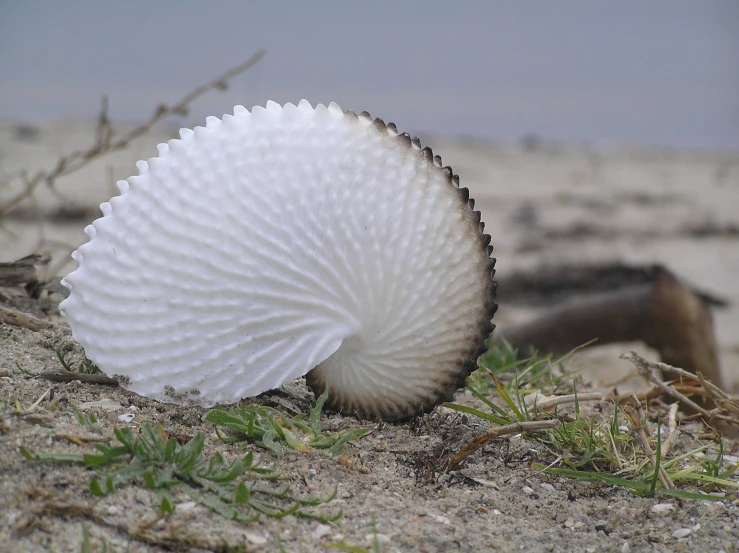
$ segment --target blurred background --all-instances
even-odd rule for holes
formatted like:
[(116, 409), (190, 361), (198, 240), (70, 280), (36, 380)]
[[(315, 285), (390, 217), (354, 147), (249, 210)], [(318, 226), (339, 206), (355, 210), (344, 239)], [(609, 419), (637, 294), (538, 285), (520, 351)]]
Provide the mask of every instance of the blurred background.
[(432, 0), (409, 2), (377, 1), (362, 4), (333, 2), (155, 1), (5, 0), (0, 5), (0, 118), (43, 119), (94, 115), (102, 92), (111, 95), (111, 117), (135, 122), (148, 114), (155, 102), (172, 99), (264, 47), (269, 55), (253, 70), (236, 79), (228, 93), (206, 97), (193, 107), (193, 121), (229, 111), (234, 104), (258, 105), (269, 99), (282, 103), (306, 98), (315, 103), (335, 101), (346, 109), (367, 110), (415, 131), (511, 140), (530, 133), (562, 141), (710, 148), (739, 148), (739, 4), (734, 0), (678, 0), (609, 2), (528, 0), (517, 2), (471, 1), (454, 3)]
[[(455, 169), (476, 200), (496, 249), (500, 281), (498, 322), (503, 328), (535, 319), (555, 301), (546, 295), (533, 302), (516, 301), (510, 284), (521, 271), (540, 275), (540, 267), (666, 266), (684, 282), (719, 300), (712, 303), (719, 364), (731, 388), (739, 392), (739, 4), (736, 0), (594, 2), (586, 0), (496, 2), (378, 1), (367, 3), (312, 2), (7, 0), (0, 3), (0, 263), (36, 252), (52, 257), (43, 267), (43, 277), (62, 276), (76, 266), (68, 255), (87, 239), (81, 229), (100, 215), (98, 205), (117, 193), (115, 181), (135, 173), (135, 161), (155, 155), (157, 143), (173, 138), (179, 127), (203, 124), (205, 116), (230, 112), (235, 104), (262, 105), (269, 99), (282, 103), (308, 99), (314, 104), (335, 101), (345, 109), (366, 110), (418, 136)], [(116, 152), (94, 153), (103, 136), (123, 137), (149, 118), (158, 105), (171, 103), (245, 60), (261, 47), (267, 54), (254, 67), (228, 81), (227, 90), (209, 90), (178, 116), (168, 117)], [(634, 347), (655, 358), (655, 352), (638, 343), (595, 348), (582, 357), (579, 365), (606, 384), (628, 369), (617, 354)], [(78, 150), (92, 161), (49, 180), (61, 158)], [(103, 94), (110, 100), (102, 131), (96, 124)]]

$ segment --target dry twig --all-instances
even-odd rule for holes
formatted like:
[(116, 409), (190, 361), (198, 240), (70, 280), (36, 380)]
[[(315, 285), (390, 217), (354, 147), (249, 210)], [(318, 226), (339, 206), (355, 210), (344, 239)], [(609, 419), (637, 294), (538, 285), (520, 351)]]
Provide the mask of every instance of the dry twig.
[(613, 402), (613, 397), (609, 394), (605, 394), (598, 392), (593, 392), (589, 393), (571, 394), (557, 396), (544, 396), (537, 393), (534, 396), (526, 396), (526, 404), (541, 410), (549, 410), (559, 405), (593, 401), (604, 402)]
[(674, 403), (670, 405), (668, 416), (668, 422), (669, 434), (666, 440), (662, 443), (661, 452), (663, 458), (666, 458), (672, 446), (675, 442), (679, 434), (677, 430), (677, 419), (678, 403)]
[[(621, 357), (630, 361), (635, 365), (640, 375), (654, 385), (655, 389), (674, 398), (696, 414), (687, 417), (682, 420), (691, 420), (695, 418), (701, 418), (706, 425), (726, 436), (733, 438), (739, 438), (739, 402), (727, 394), (717, 386), (706, 380), (700, 372), (696, 375), (679, 368), (660, 362), (652, 362), (648, 361), (634, 352), (627, 354), (622, 354)], [(699, 405), (686, 396), (683, 392), (691, 392), (695, 386), (682, 387), (676, 384), (671, 385), (662, 381), (655, 375), (654, 371), (659, 371), (677, 376), (681, 379), (688, 379), (691, 383), (697, 381), (700, 385), (700, 395), (710, 398), (716, 406), (714, 409), (709, 410)]]
[[(692, 410), (701, 414), (708, 420), (711, 416), (710, 412), (697, 404), (678, 391), (673, 387), (666, 384), (662, 381), (653, 373), (653, 369), (658, 370), (664, 370), (665, 367), (672, 369), (675, 368), (664, 363), (648, 361), (633, 351), (628, 354), (621, 354), (620, 358), (631, 361), (636, 367), (640, 375), (664, 393), (669, 395), (681, 402)], [(686, 377), (694, 379), (695, 375), (685, 372)]]
[(465, 459), (489, 443), (496, 439), (506, 435), (523, 432), (550, 429), (556, 428), (560, 424), (560, 420), (545, 420), (543, 421), (536, 421), (520, 422), (503, 426), (496, 427), (470, 441), (447, 461), (445, 469), (446, 472), (457, 470)]
[(212, 89), (226, 90), (230, 79), (246, 71), (260, 61), (265, 54), (265, 50), (261, 49), (244, 62), (214, 79), (198, 87), (171, 105), (163, 104), (158, 105), (152, 115), (147, 121), (118, 138), (115, 138), (115, 132), (108, 117), (108, 104), (107, 97), (103, 98), (102, 106), (98, 118), (94, 144), (85, 150), (73, 152), (60, 158), (51, 170), (40, 170), (30, 176), (25, 170), (0, 180), (0, 188), (7, 185), (13, 180), (20, 178), (24, 185), (22, 190), (0, 204), (0, 218), (27, 198), (32, 198), (35, 191), (41, 184), (45, 184), (53, 191), (56, 179), (77, 171), (100, 157), (125, 148), (134, 140), (145, 135), (159, 122), (170, 115), (185, 116), (192, 102)]
[(66, 382), (79, 381), (83, 383), (104, 385), (119, 386), (119, 381), (115, 378), (109, 377), (103, 374), (92, 374), (77, 372), (46, 371), (38, 374), (38, 379), (39, 378), (55, 382)]
[(635, 429), (638, 438), (653, 467), (658, 468), (658, 476), (663, 486), (669, 489), (674, 489), (674, 484), (661, 464), (658, 464), (656, 456), (649, 442), (646, 427), (642, 424), (643, 416), (641, 412), (641, 405), (637, 399), (632, 394), (630, 402), (625, 404), (621, 408)]

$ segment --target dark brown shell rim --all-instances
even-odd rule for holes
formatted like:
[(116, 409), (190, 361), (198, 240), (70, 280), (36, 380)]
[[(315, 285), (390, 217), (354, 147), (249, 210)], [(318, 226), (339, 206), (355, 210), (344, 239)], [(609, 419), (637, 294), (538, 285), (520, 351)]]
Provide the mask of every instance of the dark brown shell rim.
[[(409, 404), (405, 410), (390, 410), (380, 408), (369, 410), (346, 412), (341, 400), (333, 400), (330, 394), (326, 406), (330, 410), (354, 416), (361, 419), (378, 420), (399, 422), (406, 421), (430, 412), (441, 403), (452, 400), (454, 393), (465, 385), (467, 377), (477, 368), (477, 359), (488, 350), (486, 341), (496, 326), (491, 322), (498, 307), (494, 301), (498, 284), (494, 279), (496, 258), (489, 257), (493, 251), (490, 235), (484, 233), (484, 224), (481, 220), (481, 213), (474, 210), (475, 200), (469, 197), (469, 189), (459, 187), (459, 178), (449, 166), (442, 166), (442, 158), (434, 155), (430, 147), (423, 148), (419, 139), (406, 133), (398, 133), (396, 125), (391, 122), (387, 124), (380, 118), (376, 118), (371, 122), (375, 128), (402, 141), (410, 148), (418, 149), (429, 162), (443, 172), (449, 185), (458, 191), (460, 199), (471, 212), (478, 226), (478, 237), (482, 248), (489, 262), (488, 272), (489, 282), (484, 307), (487, 323), (481, 326), (479, 334), (479, 347), (472, 357), (463, 363), (454, 380), (442, 389), (436, 390), (436, 397), (427, 397), (418, 404)], [(306, 381), (316, 397), (325, 391), (321, 387), (322, 380), (311, 371), (306, 376)], [(369, 112), (363, 112), (358, 116), (349, 109), (344, 115), (372, 120)]]

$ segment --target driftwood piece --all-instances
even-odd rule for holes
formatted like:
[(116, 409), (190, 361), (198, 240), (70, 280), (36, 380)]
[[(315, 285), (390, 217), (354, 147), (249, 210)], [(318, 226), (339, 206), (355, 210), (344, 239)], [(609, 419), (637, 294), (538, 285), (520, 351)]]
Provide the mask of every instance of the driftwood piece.
[[(642, 265), (632, 265), (615, 262), (597, 264), (551, 265), (541, 265), (532, 271), (518, 272), (505, 276), (498, 277), (500, 295), (509, 303), (518, 303), (526, 305), (540, 305), (563, 301), (584, 294), (618, 291), (625, 287), (652, 284), (658, 275), (668, 270), (660, 264)], [(688, 285), (691, 291), (708, 305), (715, 307), (726, 307), (729, 301), (717, 295)]]
[(719, 387), (725, 387), (720, 370), (711, 313), (703, 299), (683, 284), (666, 268), (657, 268), (650, 283), (634, 285), (611, 291), (588, 295), (557, 305), (540, 317), (528, 323), (501, 329), (495, 336), (496, 341), (504, 339), (523, 352), (532, 347), (542, 352), (563, 354), (581, 345), (595, 340), (595, 344), (640, 341), (657, 350), (665, 363), (684, 368), (694, 374), (700, 373)]
[(48, 264), (50, 260), (50, 256), (43, 256), (34, 254), (13, 262), (7, 263), (0, 263), (0, 287), (26, 286), (40, 281), (38, 268)]
[(5, 323), (14, 326), (26, 328), (33, 331), (38, 331), (44, 329), (54, 328), (57, 326), (52, 323), (10, 308), (0, 305), (0, 323)]
[(50, 256), (33, 254), (10, 263), (0, 263), (0, 322), (34, 331), (50, 328), (58, 328), (55, 324), (45, 320), (43, 316), (53, 312), (58, 312), (59, 299), (66, 297), (66, 288), (60, 284), (60, 279), (55, 277), (49, 280), (42, 280), (41, 273), (50, 261)]

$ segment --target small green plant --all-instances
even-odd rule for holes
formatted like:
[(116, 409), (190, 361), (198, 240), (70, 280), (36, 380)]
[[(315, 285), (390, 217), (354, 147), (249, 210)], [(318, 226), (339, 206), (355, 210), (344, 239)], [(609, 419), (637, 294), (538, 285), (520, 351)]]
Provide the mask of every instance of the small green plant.
[[(500, 426), (526, 422), (556, 419), (561, 420), (559, 426), (530, 435), (546, 447), (561, 468), (539, 464), (534, 466), (548, 472), (582, 480), (599, 481), (627, 488), (643, 496), (665, 495), (689, 499), (715, 499), (720, 497), (673, 488), (674, 483), (703, 483), (708, 490), (718, 487), (737, 489), (739, 485), (728, 478), (737, 468), (722, 473), (723, 448), (721, 442), (716, 460), (703, 458), (700, 464), (679, 468), (711, 445), (706, 445), (685, 455), (666, 460), (662, 453), (661, 426), (657, 420), (655, 439), (620, 430), (619, 414), (624, 408), (611, 402), (612, 417), (605, 417), (581, 410), (582, 398), (603, 400), (601, 394), (578, 394), (576, 376), (564, 370), (563, 362), (571, 353), (558, 359), (533, 353), (527, 358), (518, 359), (518, 353), (506, 343), (494, 345), (480, 362), (481, 368), (469, 377), (467, 389), (488, 408), (484, 410), (446, 402), (446, 407), (483, 419)], [(541, 409), (536, 401), (539, 397), (565, 399), (562, 403), (574, 403), (574, 414), (560, 415), (558, 407)], [(499, 378), (502, 373), (510, 377), (507, 385)], [(646, 423), (630, 419), (636, 428)]]
[(34, 415), (44, 399), (51, 393), (52, 389), (50, 387), (32, 403), (28, 407), (24, 407), (16, 397), (11, 405), (5, 400), (3, 407), (3, 412), (6, 413), (21, 417), (26, 416)]
[(552, 355), (540, 355), (535, 350), (531, 350), (528, 357), (521, 355), (519, 351), (507, 342), (497, 343), (488, 342), (489, 349), (478, 361), (479, 369), (473, 372), (468, 379), (467, 384), (486, 394), (492, 391), (496, 391), (501, 382), (506, 381), (505, 387), (514, 394), (523, 393), (531, 393), (536, 389), (546, 388), (550, 393), (571, 393), (578, 378), (575, 373), (568, 372), (565, 367), (565, 362), (577, 349), (560, 357), (556, 357)]
[(291, 494), (289, 487), (275, 484), (281, 478), (273, 471), (259, 466), (252, 452), (228, 464), (218, 452), (206, 460), (204, 453), (204, 436), (198, 434), (182, 446), (173, 438), (167, 438), (161, 426), (153, 427), (147, 424), (137, 436), (131, 428), (116, 428), (114, 432), (118, 444), (95, 444), (99, 453), (71, 454), (45, 453), (34, 454), (21, 447), (21, 454), (29, 460), (80, 464), (96, 471), (88, 486), (91, 494), (99, 496), (107, 495), (122, 486), (134, 483), (143, 484), (159, 493), (159, 508), (166, 513), (172, 513), (175, 508), (173, 489), (186, 494), (195, 501), (230, 519), (246, 522), (256, 520), (261, 513), (273, 517), (283, 517), (291, 514), (323, 521), (335, 520), (341, 516), (340, 512), (333, 516), (323, 516), (312, 508), (327, 503), (335, 498), (335, 492), (326, 498), (304, 497)]
[(739, 467), (739, 465), (735, 465), (727, 471), (722, 472), (722, 468), (724, 456), (724, 447), (723, 440), (719, 435), (718, 440), (719, 448), (716, 456), (714, 459), (706, 458), (700, 462), (702, 468), (705, 475), (714, 478), (725, 479), (733, 476)]
[[(482, 418), (499, 425), (506, 425), (518, 422), (524, 422), (546, 418), (554, 418), (554, 415), (546, 415), (537, 410), (536, 403), (531, 404), (526, 401), (526, 396), (544, 392), (551, 394), (571, 393), (576, 390), (576, 376), (564, 370), (563, 362), (571, 354), (555, 359), (551, 355), (539, 356), (536, 352), (532, 352), (530, 357), (519, 359), (518, 351), (507, 342), (491, 344), (487, 353), (478, 361), (479, 367), (467, 380), (467, 389), (488, 408), (490, 412), (452, 403), (444, 403), (446, 407)], [(489, 394), (503, 401), (502, 406), (488, 398)], [(502, 376), (507, 377), (508, 383), (503, 382)]]
[[(277, 454), (281, 453), (281, 442), (297, 451), (308, 453), (314, 449), (323, 449), (337, 455), (345, 444), (364, 435), (370, 429), (353, 427), (337, 432), (321, 431), (320, 419), (323, 406), (328, 398), (328, 392), (324, 392), (317, 400), (315, 406), (311, 408), (309, 417), (306, 422), (304, 413), (291, 418), (273, 408), (262, 406), (235, 407), (228, 410), (214, 409), (206, 413), (202, 420), (215, 424), (217, 435), (225, 442), (248, 441)], [(219, 427), (225, 430), (223, 434)]]
[(634, 440), (630, 435), (619, 431), (618, 427), (605, 431), (600, 421), (594, 421), (587, 418), (580, 412), (574, 421), (565, 421), (548, 435), (540, 436), (540, 441), (546, 445), (553, 453), (557, 453), (561, 459), (562, 464), (574, 469), (590, 469), (602, 471), (616, 471), (623, 467), (624, 463), (619, 452), (633, 446)]
[(68, 354), (62, 351), (64, 344), (60, 342), (55, 349), (57, 357), (65, 370), (69, 372), (76, 372), (86, 374), (101, 374), (100, 370), (91, 360), (86, 357), (81, 361), (76, 369), (72, 367), (71, 363), (67, 358)]
[(39, 376), (38, 373), (35, 373), (29, 370), (22, 367), (18, 361), (15, 361), (16, 366), (21, 373), (25, 376), (29, 377), (30, 378), (36, 378)]
[(74, 407), (72, 407), (73, 413), (79, 424), (93, 431), (98, 433), (102, 433), (102, 429), (98, 424), (98, 420), (94, 414), (87, 415), (80, 411)]

